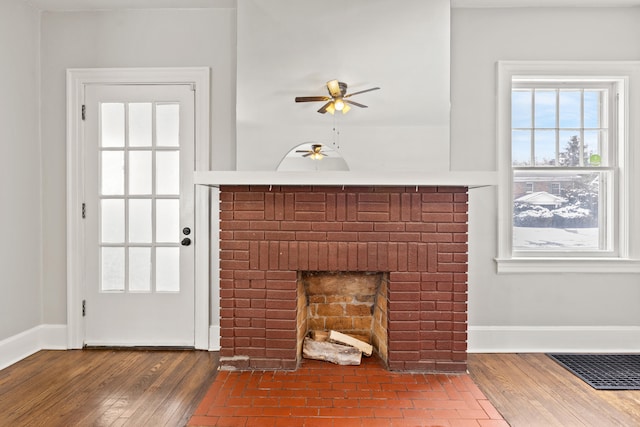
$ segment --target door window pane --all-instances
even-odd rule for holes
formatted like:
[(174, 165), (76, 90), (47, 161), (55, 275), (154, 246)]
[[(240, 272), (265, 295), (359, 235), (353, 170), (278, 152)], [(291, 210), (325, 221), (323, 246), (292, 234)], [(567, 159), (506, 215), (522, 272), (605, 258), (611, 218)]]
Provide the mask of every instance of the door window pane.
[(151, 200), (147, 199), (129, 199), (129, 242), (134, 243), (151, 243), (152, 233), (152, 223)]
[(131, 247), (129, 250), (129, 290), (135, 292), (149, 292), (151, 289), (151, 247), (145, 247), (141, 248), (137, 247)]
[(179, 195), (180, 186), (179, 151), (160, 151), (156, 153), (156, 193), (163, 195)]
[(179, 147), (179, 104), (158, 104), (156, 107), (156, 142), (158, 147)]
[(103, 151), (101, 154), (101, 195), (124, 195), (124, 151)]
[(152, 193), (152, 162), (151, 151), (133, 151), (129, 153), (129, 193), (133, 195), (147, 195)]
[(125, 234), (125, 220), (124, 199), (103, 199), (101, 202), (101, 242), (106, 243), (123, 243)]
[(134, 147), (150, 147), (152, 143), (152, 103), (129, 103), (129, 146)]
[(158, 199), (156, 202), (156, 242), (169, 243), (177, 243), (179, 238), (179, 199)]
[(156, 250), (156, 290), (159, 292), (178, 292), (179, 290), (179, 247), (158, 247)]
[(125, 124), (124, 103), (103, 103), (101, 106), (101, 119), (100, 123), (101, 127), (101, 147), (124, 147), (125, 143)]
[(102, 281), (101, 279), (102, 291), (124, 291), (125, 287), (125, 265), (124, 248), (120, 247), (102, 247), (101, 265)]

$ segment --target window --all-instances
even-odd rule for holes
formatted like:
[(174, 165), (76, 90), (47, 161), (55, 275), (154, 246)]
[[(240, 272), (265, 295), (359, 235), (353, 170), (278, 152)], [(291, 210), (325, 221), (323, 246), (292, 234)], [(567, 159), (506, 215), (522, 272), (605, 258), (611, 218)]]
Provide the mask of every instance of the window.
[(501, 186), (499, 200), (500, 213), (498, 271), (542, 271), (546, 268), (555, 271), (594, 271), (598, 262), (629, 260), (630, 205), (629, 181), (631, 159), (627, 145), (631, 130), (628, 123), (629, 75), (638, 75), (638, 63), (628, 67), (628, 73), (612, 73), (613, 63), (547, 63), (501, 62), (499, 66), (499, 153)]
[[(616, 123), (618, 83), (611, 81), (591, 81), (556, 79), (523, 79), (513, 78), (511, 106), (511, 164), (513, 176), (513, 213), (512, 250), (535, 253), (561, 252), (565, 255), (573, 255), (587, 251), (607, 253), (614, 250), (610, 237), (613, 231), (612, 192), (616, 187), (617, 168), (615, 155), (616, 136), (610, 123)], [(533, 184), (531, 191), (521, 192), (517, 183), (523, 181)]]

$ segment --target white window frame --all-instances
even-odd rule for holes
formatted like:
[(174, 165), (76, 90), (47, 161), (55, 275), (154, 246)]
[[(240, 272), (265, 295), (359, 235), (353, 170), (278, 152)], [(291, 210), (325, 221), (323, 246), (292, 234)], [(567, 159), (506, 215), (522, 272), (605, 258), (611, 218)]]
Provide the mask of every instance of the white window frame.
[[(540, 273), (561, 272), (584, 273), (590, 272), (623, 273), (640, 272), (640, 241), (638, 221), (630, 221), (640, 213), (640, 185), (638, 181), (640, 177), (640, 150), (637, 139), (640, 134), (640, 120), (631, 121), (629, 117), (637, 117), (640, 113), (640, 61), (569, 62), (547, 61), (500, 61), (497, 65), (497, 126), (499, 179), (498, 210), (498, 244), (497, 269), (499, 273)], [(613, 250), (596, 256), (592, 254), (540, 252), (535, 254), (514, 252), (512, 247), (513, 207), (511, 148), (511, 109), (512, 83), (514, 79), (535, 80), (547, 79), (564, 80), (608, 80), (618, 82), (620, 89), (618, 110), (620, 126), (616, 150), (618, 171), (618, 180), (613, 199), (615, 213), (613, 231)]]

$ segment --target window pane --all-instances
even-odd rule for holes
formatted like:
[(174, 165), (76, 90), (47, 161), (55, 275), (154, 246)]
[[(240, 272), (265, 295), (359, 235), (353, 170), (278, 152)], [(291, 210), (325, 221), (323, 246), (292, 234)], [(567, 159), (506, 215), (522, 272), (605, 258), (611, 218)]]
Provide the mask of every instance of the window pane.
[(129, 242), (134, 243), (151, 243), (152, 231), (152, 223), (151, 200), (145, 199), (129, 199)]
[(559, 128), (581, 128), (581, 91), (575, 90), (561, 90), (559, 94)]
[(129, 153), (129, 193), (136, 195), (149, 195), (152, 191), (152, 172), (151, 151), (134, 151)]
[(129, 146), (134, 147), (150, 147), (152, 142), (152, 103), (129, 103)]
[(172, 247), (168, 248), (164, 247), (158, 247), (156, 250), (156, 291), (161, 292), (177, 292), (180, 290), (179, 275), (179, 259), (180, 255), (178, 247)]
[(596, 90), (585, 90), (584, 95), (584, 128), (598, 128), (602, 127), (601, 112), (602, 110), (601, 105), (602, 99), (606, 91)]
[(124, 199), (103, 199), (101, 202), (101, 242), (106, 243), (123, 243), (125, 234), (125, 220)]
[[(513, 228), (513, 250), (537, 251), (541, 250), (568, 251), (601, 249), (604, 244), (600, 239), (604, 235), (599, 228), (601, 210), (606, 203), (605, 198), (601, 196), (601, 183), (604, 172), (597, 172), (576, 174), (571, 172), (524, 172), (515, 171), (514, 183)], [(534, 182), (536, 191), (527, 194), (525, 182)]]
[(103, 151), (101, 154), (101, 195), (124, 195), (124, 151)]
[(101, 251), (101, 274), (102, 278), (101, 283), (101, 291), (124, 291), (125, 287), (125, 269), (124, 248), (120, 247), (116, 248), (110, 247), (103, 247)]
[(606, 132), (602, 131), (597, 131), (584, 131), (585, 147), (585, 157), (587, 160), (589, 166), (607, 166), (606, 158), (603, 158), (603, 151), (602, 147), (606, 145)]
[(179, 238), (179, 200), (175, 199), (164, 200), (166, 199), (160, 199), (156, 201), (156, 242), (171, 243), (177, 243)]
[(151, 290), (151, 248), (144, 247), (144, 248), (131, 247), (129, 250), (129, 291), (147, 292)]
[(556, 128), (556, 90), (537, 89), (535, 92), (535, 128)]
[(162, 151), (160, 152), (156, 152), (156, 193), (163, 195), (178, 195), (180, 190), (179, 161), (179, 151)]
[(532, 90), (514, 90), (512, 93), (512, 128), (532, 128), (532, 118), (531, 114), (532, 108)]
[(124, 147), (125, 143), (125, 123), (124, 104), (120, 103), (103, 103), (101, 106), (101, 147)]
[(524, 131), (514, 130), (512, 133), (512, 166), (531, 166), (531, 131)]
[(552, 166), (556, 165), (556, 131), (538, 130), (534, 132), (535, 144), (535, 166)]
[(158, 104), (156, 107), (156, 136), (157, 146), (166, 147), (179, 147), (179, 104)]
[[(579, 135), (574, 131), (563, 131), (559, 132), (560, 144), (560, 149), (559, 160), (561, 166), (572, 167), (584, 166), (586, 163), (584, 157), (584, 153), (582, 150), (582, 146)], [(581, 162), (581, 157), (584, 160)]]

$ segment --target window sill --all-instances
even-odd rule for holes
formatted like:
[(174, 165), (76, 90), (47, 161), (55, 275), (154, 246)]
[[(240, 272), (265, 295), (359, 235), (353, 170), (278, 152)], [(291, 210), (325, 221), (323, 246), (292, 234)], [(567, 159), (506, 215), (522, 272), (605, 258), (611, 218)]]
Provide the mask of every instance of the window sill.
[(640, 273), (640, 259), (616, 258), (537, 258), (530, 257), (528, 258), (495, 258), (498, 273), (610, 273)]

